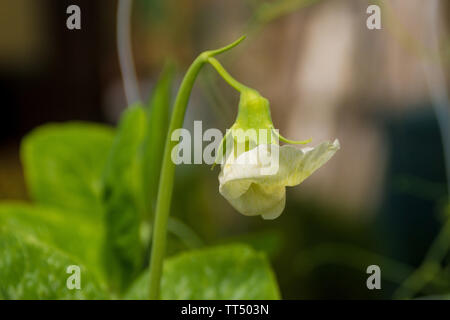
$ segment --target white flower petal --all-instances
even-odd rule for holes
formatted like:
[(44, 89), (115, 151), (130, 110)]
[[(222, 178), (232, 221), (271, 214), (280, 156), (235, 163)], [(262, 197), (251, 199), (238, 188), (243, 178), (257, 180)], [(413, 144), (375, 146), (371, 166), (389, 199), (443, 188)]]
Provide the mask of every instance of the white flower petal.
[[(226, 198), (235, 209), (244, 215), (250, 216), (263, 215), (267, 217), (267, 219), (272, 219), (278, 217), (282, 212), (285, 206), (285, 187), (276, 187), (265, 185), (252, 183), (243, 194), (237, 197), (230, 197), (230, 194), (227, 194), (222, 187), (219, 189), (221, 194)], [(232, 181), (231, 184), (235, 184)]]
[(335, 153), (340, 147), (339, 141), (337, 139), (332, 143), (328, 142), (324, 142), (313, 148), (307, 148), (299, 149), (289, 145), (285, 145), (280, 148), (279, 165), (279, 170), (277, 174), (270, 176), (270, 182), (274, 184), (280, 184), (286, 186), (294, 186), (299, 184), (327, 162)]
[[(285, 206), (285, 187), (298, 185), (330, 159), (340, 147), (339, 141), (335, 139), (334, 143), (324, 142), (316, 147), (299, 149), (288, 145), (280, 147), (276, 145), (267, 146), (263, 144), (237, 157), (230, 155), (222, 168), (219, 178), (220, 186), (219, 191), (231, 204), (237, 210), (246, 216), (261, 215), (265, 219), (274, 219), (281, 214)], [(261, 173), (265, 167), (259, 159), (258, 155), (266, 155), (276, 151), (279, 151), (279, 166), (276, 173), (269, 175)]]

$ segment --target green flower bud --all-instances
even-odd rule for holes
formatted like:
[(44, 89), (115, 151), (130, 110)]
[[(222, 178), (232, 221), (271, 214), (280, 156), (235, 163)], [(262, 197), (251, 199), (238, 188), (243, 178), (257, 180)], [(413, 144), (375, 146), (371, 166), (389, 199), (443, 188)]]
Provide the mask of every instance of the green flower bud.
[(246, 88), (241, 92), (238, 110), (238, 114), (234, 124), (228, 129), (223, 142), (224, 147), (222, 156), (233, 151), (229, 148), (234, 148), (234, 155), (239, 156), (242, 152), (246, 152), (261, 144), (274, 144), (278, 145), (278, 139), (274, 132), (274, 127), (272, 122), (268, 100), (260, 95), (256, 90)]
[(252, 129), (256, 130), (263, 129), (271, 131), (274, 127), (272, 122), (270, 110), (269, 105), (269, 101), (265, 98), (260, 95), (256, 90), (251, 89), (247, 89), (241, 92), (237, 118), (231, 129), (240, 129), (247, 130)]

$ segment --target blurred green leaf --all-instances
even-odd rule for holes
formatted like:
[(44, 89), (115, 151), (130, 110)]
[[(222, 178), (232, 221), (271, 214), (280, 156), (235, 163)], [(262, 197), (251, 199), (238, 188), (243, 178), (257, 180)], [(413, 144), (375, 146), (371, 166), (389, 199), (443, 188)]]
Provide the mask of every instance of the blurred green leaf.
[[(281, 299), (276, 279), (265, 254), (256, 251), (245, 245), (235, 244), (185, 252), (166, 260), (164, 265), (161, 292), (161, 299), (197, 299), (201, 300), (208, 299)], [(125, 297), (128, 299), (145, 299), (148, 295), (149, 274), (147, 270), (133, 285)]]
[(126, 287), (142, 269), (143, 263), (144, 249), (140, 237), (140, 229), (143, 216), (143, 206), (139, 198), (142, 176), (137, 155), (147, 130), (148, 120), (145, 110), (140, 106), (134, 106), (127, 109), (122, 115), (114, 142), (105, 168), (104, 181), (104, 193), (103, 197), (106, 213), (106, 220), (105, 265), (110, 279), (114, 288), (119, 291)]
[(65, 209), (97, 220), (101, 219), (102, 206), (101, 201), (101, 174), (110, 148), (113, 140), (113, 132), (112, 128), (102, 125), (78, 122), (68, 122), (70, 123), (44, 125), (34, 130), (24, 138), (21, 147), (21, 156), (24, 167), (25, 177), (31, 197), (38, 203)]
[[(77, 261), (64, 253), (45, 244), (40, 242), (33, 237), (22, 233), (18, 230), (10, 231), (6, 231), (5, 228), (0, 228), (0, 299), (105, 299), (109, 297), (100, 284), (95, 280), (95, 276)], [(81, 289), (68, 290), (66, 283), (67, 280), (73, 273), (67, 273), (67, 266), (76, 265), (81, 268), (80, 279)]]
[(149, 124), (143, 147), (143, 155), (142, 160), (145, 164), (143, 167), (143, 187), (145, 203), (145, 208), (148, 213), (152, 212), (156, 205), (156, 200), (158, 189), (160, 172), (163, 158), (165, 143), (169, 126), (170, 108), (170, 102), (171, 89), (174, 72), (174, 68), (172, 64), (168, 63), (165, 67), (155, 88), (148, 108), (149, 116)]
[(170, 94), (172, 75), (171, 68), (166, 68), (163, 72), (160, 80), (155, 88), (149, 108), (145, 108), (138, 104), (130, 107), (122, 115), (115, 139), (105, 167), (104, 180), (104, 194), (103, 199), (106, 210), (106, 252), (105, 262), (109, 276), (115, 289), (121, 292), (142, 271), (146, 258), (145, 254), (150, 238), (150, 222), (152, 206), (155, 202), (165, 139), (168, 126)]
[(43, 242), (48, 244), (65, 252), (76, 258), (99, 276), (102, 276), (101, 251), (102, 240), (104, 233), (103, 225), (94, 223), (90, 220), (60, 209), (37, 206), (21, 203), (7, 202), (0, 204), (0, 226), (12, 230), (18, 230), (28, 235), (31, 235)]

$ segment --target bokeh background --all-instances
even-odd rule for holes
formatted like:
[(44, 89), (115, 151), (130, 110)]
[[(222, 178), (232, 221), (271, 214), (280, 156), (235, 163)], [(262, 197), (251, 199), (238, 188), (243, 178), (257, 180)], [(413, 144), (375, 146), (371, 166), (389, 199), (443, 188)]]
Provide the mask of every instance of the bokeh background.
[[(344, 0), (134, 0), (132, 12), (131, 41), (141, 100), (146, 101), (165, 62), (169, 58), (177, 64), (177, 87), (187, 67), (199, 52), (229, 43), (244, 33), (248, 36), (244, 43), (219, 59), (231, 74), (269, 99), (274, 123), (283, 135), (293, 139), (313, 138), (313, 144), (338, 137), (342, 148), (330, 162), (301, 185), (288, 190), (286, 211), (275, 221), (240, 216), (218, 193), (217, 168), (212, 172), (207, 165), (178, 166), (172, 214), (188, 226), (184, 241), (171, 235), (168, 255), (193, 247), (241, 240), (268, 253), (280, 284), (283, 299), (317, 298), (391, 298), (415, 268), (420, 266), (446, 220), (450, 218), (448, 180), (450, 149), (450, 124), (448, 99), (450, 52), (450, 1), (392, 0), (386, 1)], [(116, 124), (120, 114), (127, 106), (117, 52), (116, 29), (117, 2), (109, 0), (15, 0), (0, 2), (0, 200), (28, 200), (19, 155), (20, 141), (27, 132), (44, 123), (77, 120)], [(194, 89), (185, 123), (189, 129), (195, 120), (202, 120), (204, 130), (215, 127), (225, 131), (233, 122), (237, 109), (238, 96), (208, 67), (202, 73)], [(437, 280), (421, 289), (422, 295), (450, 293), (449, 254), (443, 254), (442, 271)], [(368, 30), (366, 8), (376, 3), (382, 8), (382, 30)], [(380, 265), (382, 273), (382, 290), (368, 290), (366, 268), (373, 264)], [(68, 30), (66, 8), (73, 3), (81, 7), (81, 30)]]

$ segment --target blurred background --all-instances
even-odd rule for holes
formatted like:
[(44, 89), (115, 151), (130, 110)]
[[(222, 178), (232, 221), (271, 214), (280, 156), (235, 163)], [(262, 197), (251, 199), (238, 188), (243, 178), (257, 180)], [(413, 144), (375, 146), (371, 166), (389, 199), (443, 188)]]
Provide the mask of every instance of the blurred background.
[[(172, 213), (190, 227), (196, 241), (186, 241), (192, 246), (242, 241), (268, 253), (285, 299), (316, 298), (390, 298), (415, 268), (419, 267), (450, 214), (448, 180), (450, 149), (449, 87), (450, 39), (450, 1), (396, 0), (383, 1), (325, 0), (134, 0), (132, 9), (131, 41), (141, 100), (146, 102), (167, 58), (177, 64), (177, 87), (188, 66), (200, 52), (227, 44), (245, 33), (248, 37), (242, 44), (219, 59), (231, 74), (269, 99), (274, 123), (283, 135), (296, 140), (312, 138), (314, 143), (339, 138), (342, 148), (330, 162), (301, 185), (288, 190), (286, 211), (275, 221), (244, 217), (235, 211), (218, 192), (217, 170), (211, 171), (207, 165), (178, 166)], [(78, 120), (115, 124), (127, 105), (117, 51), (116, 29), (117, 1), (103, 0), (2, 0), (0, 6), (0, 200), (28, 200), (19, 155), (20, 140), (31, 130), (44, 123)], [(191, 129), (194, 120), (203, 120), (203, 130), (216, 127), (223, 131), (232, 124), (237, 110), (238, 96), (208, 67), (201, 72), (190, 101), (185, 126)], [(450, 293), (449, 254), (443, 254), (442, 273), (437, 280), (423, 288), (424, 294)], [(380, 265), (382, 274), (382, 290), (368, 290), (366, 268), (373, 264)], [(368, 30), (366, 8), (371, 4), (380, 5), (382, 30)], [(68, 30), (66, 9), (71, 3), (81, 7), (81, 30)], [(169, 255), (190, 247), (174, 238), (169, 241)]]

